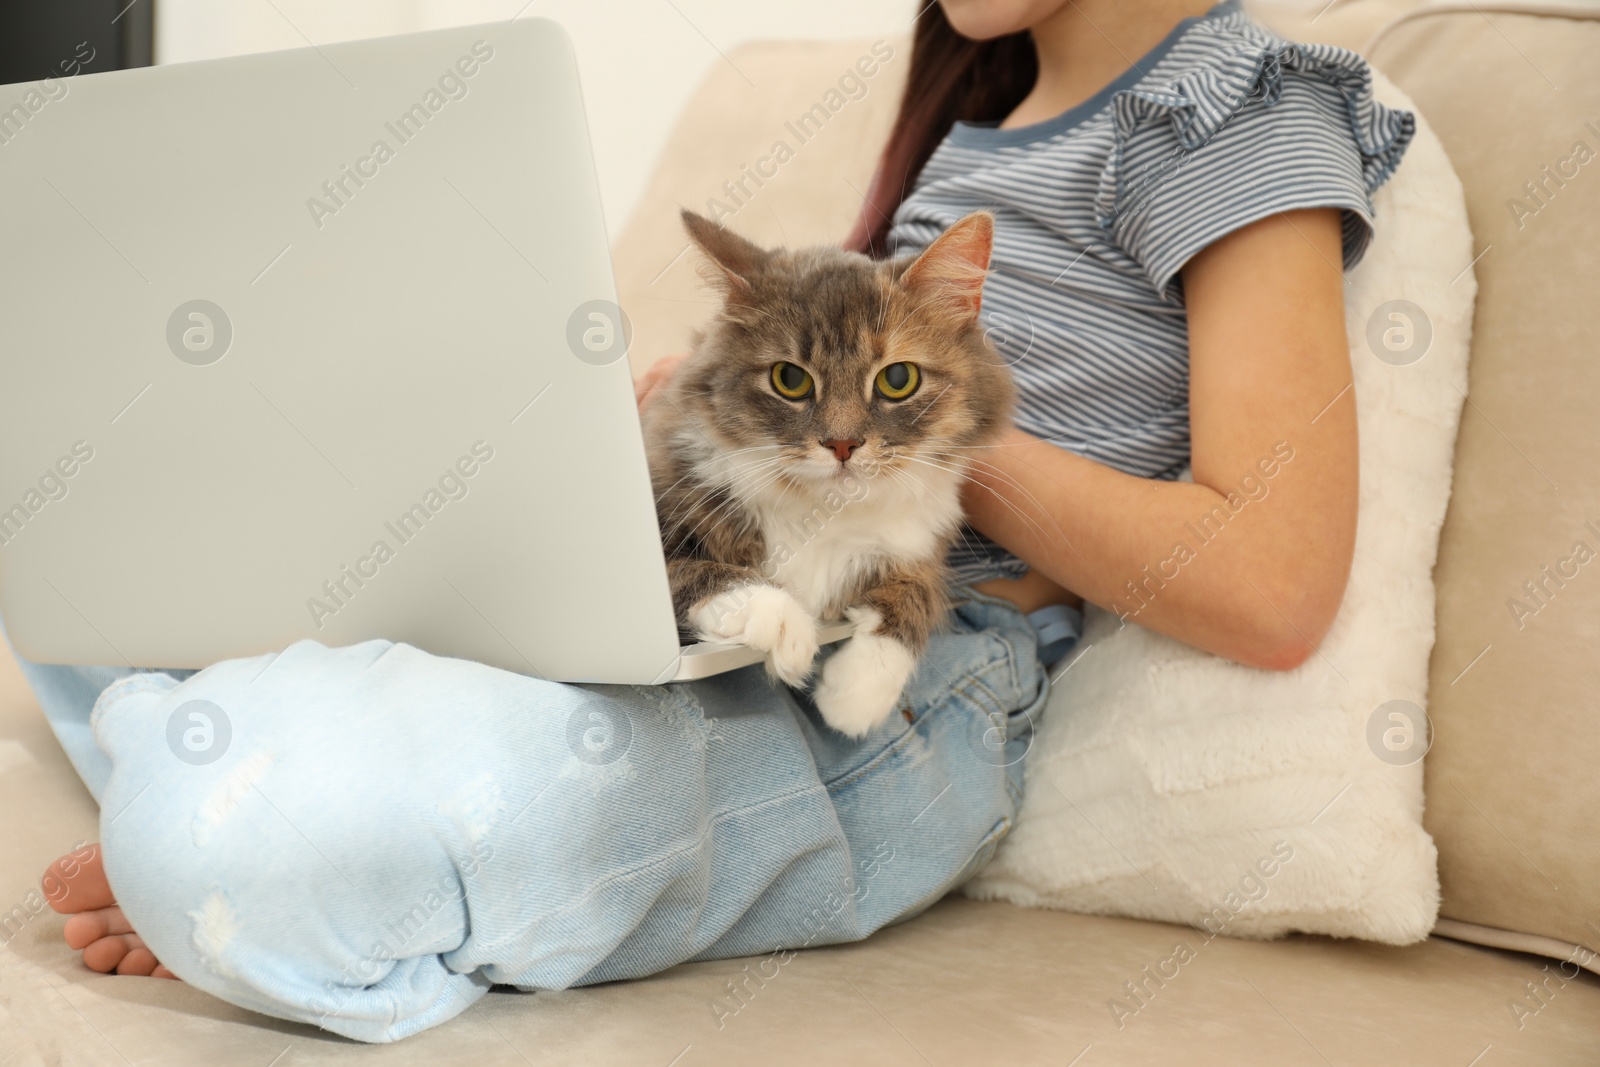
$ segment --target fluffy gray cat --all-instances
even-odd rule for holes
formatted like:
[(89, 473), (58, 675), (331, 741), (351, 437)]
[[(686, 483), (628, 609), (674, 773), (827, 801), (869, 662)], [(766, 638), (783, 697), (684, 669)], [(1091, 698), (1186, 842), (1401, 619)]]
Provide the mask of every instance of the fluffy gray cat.
[(1009, 423), (1013, 392), (1010, 375), (987, 340), (977, 317), (994, 234), (992, 218), (981, 211), (958, 221), (918, 256), (882, 262), (836, 248), (765, 250), (709, 219), (684, 210), (683, 223), (707, 259), (706, 277), (721, 291), (721, 307), (663, 393), (646, 408), (646, 433), (673, 598), (681, 629), (705, 641), (741, 641), (766, 653), (769, 673), (792, 686), (804, 685), (818, 650), (818, 621), (848, 617), (856, 635), (826, 661), (813, 698), (827, 724), (849, 736), (863, 736), (892, 713), (927, 641), (949, 611), (945, 556), (961, 525), (960, 490), (976, 450), (994, 441)]

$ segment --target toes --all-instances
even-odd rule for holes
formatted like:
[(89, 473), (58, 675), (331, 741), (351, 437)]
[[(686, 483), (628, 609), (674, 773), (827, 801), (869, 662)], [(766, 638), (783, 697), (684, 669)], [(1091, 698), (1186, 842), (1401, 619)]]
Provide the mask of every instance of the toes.
[(708, 599), (690, 612), (689, 619), (701, 639), (710, 642), (736, 640), (741, 636), (746, 626), (748, 599), (748, 588), (741, 588), (728, 591)]
[(774, 651), (797, 615), (803, 615), (803, 611), (790, 594), (771, 585), (751, 588), (745, 612), (743, 641), (751, 647), (765, 651)]
[(812, 664), (819, 650), (819, 646), (816, 624), (809, 618), (804, 618), (786, 638), (784, 650), (791, 659), (802, 665), (804, 673), (809, 673)]
[[(116, 968), (116, 974), (127, 976), (150, 976), (159, 964), (153, 953), (141, 944), (131, 948)], [(137, 941), (135, 936), (132, 940)]]
[(908, 648), (896, 640), (868, 634), (856, 636), (827, 661), (815, 697), (817, 708), (829, 726), (852, 738), (863, 737), (890, 716), (916, 663)]
[(775, 675), (791, 686), (801, 686), (810, 674), (819, 647), (816, 638), (816, 628), (808, 617), (792, 621), (773, 649), (768, 661), (769, 667)]
[(64, 855), (48, 866), (41, 883), (45, 898), (56, 912), (69, 914), (107, 907), (115, 902), (105, 874), (99, 845), (94, 844)]
[(766, 664), (769, 676), (776, 679), (789, 686), (798, 688), (803, 685), (810, 671), (798, 665), (774, 652), (767, 657)]
[(816, 623), (798, 602), (786, 597), (787, 602), (770, 616), (776, 632), (767, 635), (763, 645), (752, 643), (754, 647), (765, 647), (769, 652), (767, 663), (770, 672), (789, 685), (801, 686), (809, 676), (818, 648)]
[(91, 970), (102, 973), (110, 973), (116, 969), (134, 948), (129, 939), (133, 935), (114, 935), (98, 939), (84, 948), (82, 956), (84, 964)]
[(775, 612), (753, 611), (746, 625), (742, 637), (743, 643), (753, 648), (761, 650), (774, 650), (782, 634), (783, 618)]
[(877, 706), (849, 698), (829, 700), (819, 698), (818, 707), (829, 726), (847, 737), (858, 740), (865, 737), (877, 726), (888, 719), (893, 709), (893, 702)]
[(866, 736), (875, 727), (888, 718), (894, 706), (892, 701), (875, 701), (860, 694), (833, 687), (819, 687), (816, 699), (817, 708), (829, 726), (848, 737), (858, 739)]
[(787, 591), (768, 585), (749, 585), (710, 598), (691, 613), (690, 620), (705, 641), (737, 640), (751, 648), (768, 654), (767, 664), (770, 674), (788, 684), (798, 686), (808, 678), (818, 647), (816, 622), (805, 608)]
[(767, 662), (770, 673), (787, 685), (798, 688), (804, 685), (810, 675), (810, 659), (785, 658), (774, 654), (769, 657)]
[(102, 938), (132, 933), (132, 928), (119, 906), (112, 906), (79, 913), (68, 919), (64, 927), (64, 936), (67, 943), (72, 949), (84, 949)]
[(160, 964), (155, 956), (136, 934), (124, 933), (102, 937), (86, 947), (83, 952), (83, 963), (91, 970), (104, 974), (114, 973), (121, 976), (149, 976), (173, 979), (178, 978), (171, 970)]

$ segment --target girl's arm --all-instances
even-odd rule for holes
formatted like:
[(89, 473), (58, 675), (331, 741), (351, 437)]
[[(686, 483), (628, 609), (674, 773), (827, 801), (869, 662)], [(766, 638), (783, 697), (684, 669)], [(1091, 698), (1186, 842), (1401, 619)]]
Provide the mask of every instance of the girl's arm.
[(1125, 474), (1014, 429), (1002, 445), (982, 452), (964, 499), (971, 523), (1060, 585), (1131, 621), (1239, 662), (1269, 669), (1292, 669), (1310, 656), (1334, 619), (1348, 579), (1356, 527), (1358, 487), (1357, 428), (1344, 317), (1340, 214), (1332, 208), (1289, 212), (1246, 226), (1201, 251), (1182, 270), (1189, 325), (1193, 484), (1155, 481)]

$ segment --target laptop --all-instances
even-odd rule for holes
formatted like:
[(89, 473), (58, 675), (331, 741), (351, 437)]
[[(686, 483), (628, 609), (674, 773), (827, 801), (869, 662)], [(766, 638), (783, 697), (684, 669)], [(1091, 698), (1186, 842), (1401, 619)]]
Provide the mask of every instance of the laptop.
[[(39, 662), (183, 668), (278, 650), (306, 637), (335, 647), (378, 637), (557, 681), (647, 684), (701, 678), (761, 660), (743, 646), (679, 643), (626, 353), (630, 324), (618, 306), (572, 46), (555, 22), (534, 19), (0, 88), (0, 288), (0, 615), (18, 652)], [(846, 636), (847, 623), (825, 628), (824, 643)]]

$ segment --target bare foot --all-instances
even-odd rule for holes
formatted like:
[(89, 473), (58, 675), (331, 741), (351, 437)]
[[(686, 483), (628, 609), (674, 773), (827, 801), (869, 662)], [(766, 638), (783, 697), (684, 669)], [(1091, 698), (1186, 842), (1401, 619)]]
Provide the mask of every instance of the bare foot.
[(65, 940), (71, 948), (81, 950), (84, 964), (96, 972), (177, 979), (176, 975), (161, 964), (133, 930), (115, 901), (105, 874), (99, 844), (94, 844), (64, 855), (48, 867), (42, 881), (45, 896), (54, 910), (70, 916), (64, 927)]

